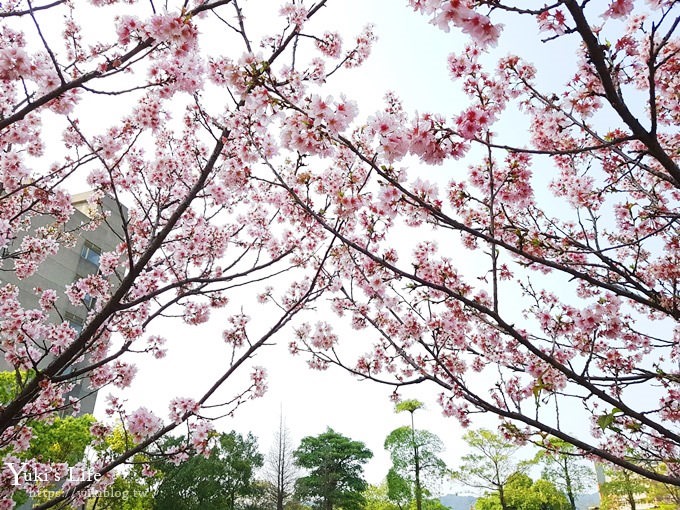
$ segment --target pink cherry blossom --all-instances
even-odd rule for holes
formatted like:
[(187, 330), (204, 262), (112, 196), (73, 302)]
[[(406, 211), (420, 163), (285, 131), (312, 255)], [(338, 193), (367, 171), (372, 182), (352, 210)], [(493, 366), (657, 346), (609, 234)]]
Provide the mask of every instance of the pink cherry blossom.
[(144, 407), (141, 407), (127, 417), (126, 423), (128, 431), (136, 441), (141, 441), (159, 429), (161, 425), (161, 420), (150, 411)]

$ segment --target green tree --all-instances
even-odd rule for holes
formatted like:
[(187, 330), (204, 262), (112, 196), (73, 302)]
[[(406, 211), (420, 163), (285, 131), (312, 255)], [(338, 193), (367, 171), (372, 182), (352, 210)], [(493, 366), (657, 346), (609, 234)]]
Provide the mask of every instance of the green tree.
[(447, 469), (445, 463), (437, 455), (443, 451), (443, 444), (437, 435), (425, 430), (418, 430), (405, 426), (394, 430), (387, 436), (384, 446), (390, 453), (393, 466), (392, 471), (399, 476), (388, 477), (388, 485), (400, 479), (407, 481), (409, 488), (409, 493), (413, 494), (416, 504), (416, 510), (422, 510), (423, 495), (429, 495), (432, 488), (436, 486), (446, 474)]
[[(143, 470), (144, 464), (151, 464), (152, 457), (144, 453), (139, 453), (133, 457), (129, 465), (121, 471), (117, 471), (114, 480), (108, 492), (115, 495), (114, 497), (92, 497), (87, 504), (87, 510), (147, 510), (152, 508), (157, 488), (162, 478), (162, 473), (159, 469), (153, 476)], [(118, 425), (105, 437), (103, 442), (94, 447), (102, 458), (113, 458), (130, 448), (132, 440), (122, 425)], [(166, 437), (163, 441), (164, 445), (174, 444), (179, 445), (183, 439), (180, 438)], [(160, 450), (154, 453), (160, 454)]]
[(485, 429), (467, 431), (463, 438), (473, 452), (462, 457), (462, 465), (459, 470), (452, 472), (452, 478), (461, 483), (468, 486), (489, 491), (498, 495), (500, 506), (503, 510), (509, 510), (505, 489), (510, 477), (522, 469), (521, 465), (513, 459), (520, 447)]
[[(91, 443), (92, 439), (90, 428), (95, 421), (94, 417), (88, 414), (76, 417), (71, 416), (55, 417), (51, 422), (45, 422), (30, 420), (28, 423), (33, 430), (29, 448), (18, 455), (22, 459), (38, 459), (44, 462), (66, 463), (72, 465), (83, 460), (85, 448)], [(0, 405), (4, 405), (12, 400), (28, 380), (34, 376), (34, 371), (20, 372), (5, 371), (0, 373)]]
[[(75, 416), (56, 417), (49, 422), (29, 420), (28, 424), (33, 430), (29, 448), (17, 455), (20, 460), (36, 459), (42, 462), (59, 463), (65, 463), (71, 466), (83, 460), (85, 450), (92, 441), (90, 428), (96, 419), (91, 415), (87, 414), (80, 416)], [(29, 379), (34, 378), (34, 371), (8, 371), (0, 372), (0, 405), (4, 405), (11, 401), (20, 391)], [(21, 491), (15, 494), (14, 500), (19, 506), (29, 500), (25, 492)]]
[(550, 438), (550, 444), (553, 449), (549, 450), (544, 449), (538, 452), (534, 461), (543, 465), (542, 477), (551, 482), (557, 487), (564, 492), (569, 500), (571, 510), (576, 510), (576, 497), (587, 492), (590, 488), (594, 486), (595, 480), (593, 469), (584, 464), (582, 457), (577, 455), (575, 447), (558, 438)]
[(134, 466), (124, 475), (116, 476), (112, 485), (108, 488), (107, 492), (114, 495), (113, 497), (95, 497), (88, 501), (87, 510), (148, 510), (154, 507), (155, 492), (154, 488), (160, 478), (159, 476), (150, 477), (142, 476), (140, 466)]
[(363, 477), (363, 465), (374, 455), (362, 442), (354, 441), (328, 428), (327, 431), (315, 437), (310, 436), (303, 438), (299, 447), (294, 453), (298, 466), (310, 470), (307, 476), (299, 478), (296, 483), (296, 491), (301, 499), (312, 501), (317, 509), (329, 510), (339, 507), (345, 510), (357, 510), (362, 508), (365, 503), (363, 493), (368, 487)]
[(72, 465), (82, 461), (86, 447), (91, 443), (92, 439), (90, 428), (95, 421), (93, 415), (83, 415), (77, 417), (69, 416), (61, 418), (55, 418), (52, 423), (38, 422), (33, 423), (33, 436), (30, 442), (30, 448), (22, 453), (22, 458), (35, 458), (47, 462), (61, 462)]
[[(667, 510), (680, 508), (680, 487), (662, 483), (660, 482), (650, 482), (650, 487), (648, 491), (651, 500), (662, 510)], [(667, 474), (668, 468), (666, 464), (662, 463), (657, 465), (655, 470), (663, 474)]]
[(35, 373), (33, 370), (25, 371), (18, 371), (4, 371), (0, 372), (0, 404), (5, 405), (12, 401), (19, 393), (28, 381), (34, 378)]
[(312, 510), (311, 507), (301, 502), (297, 499), (293, 498), (287, 502), (284, 506), (285, 510)]
[[(83, 460), (85, 450), (92, 440), (90, 429), (95, 420), (92, 415), (83, 415), (76, 417), (71, 416), (54, 418), (51, 423), (40, 422), (31, 420), (29, 422), (33, 429), (33, 435), (28, 449), (18, 454), (18, 458), (22, 460), (36, 459), (42, 462), (65, 463), (71, 466)], [(13, 498), (17, 505), (22, 505), (29, 499), (27, 493), (23, 491), (17, 491)], [(46, 491), (33, 497), (33, 502), (40, 503), (46, 501), (46, 495), (50, 493)], [(58, 490), (58, 483), (49, 485), (48, 490)]]
[(154, 504), (155, 510), (235, 510), (239, 501), (254, 497), (257, 487), (253, 482), (254, 471), (263, 465), (263, 457), (258, 451), (256, 438), (250, 433), (245, 437), (235, 432), (221, 434), (215, 446), (208, 457), (197, 455), (177, 466), (169, 462), (162, 465), (163, 479), (158, 488)]
[(259, 479), (252, 482), (252, 490), (250, 495), (239, 502), (238, 506), (239, 510), (271, 510), (271, 488), (270, 483), (264, 480), (259, 480)]
[[(601, 509), (606, 510), (625, 508), (635, 510), (642, 504), (663, 510), (674, 510), (680, 508), (680, 489), (676, 486), (659, 482), (645, 478), (633, 472), (619, 468), (612, 467), (604, 470), (606, 480), (601, 486)], [(669, 471), (665, 463), (646, 464), (646, 468), (665, 475)]]
[[(413, 484), (417, 510), (422, 510), (422, 504), (423, 490), (420, 478), (421, 470), (421, 462), (418, 442), (415, 436), (414, 415), (415, 411), (423, 407), (423, 403), (414, 399), (402, 401), (396, 404), (395, 408), (396, 412), (409, 412), (411, 419), (411, 440), (412, 460), (411, 465), (413, 468)], [(394, 462), (394, 457), (393, 462), (396, 471), (404, 478), (403, 474), (403, 470), (398, 468)], [(384, 447), (387, 449), (387, 440)]]
[(642, 495), (646, 495), (651, 486), (649, 480), (639, 475), (627, 470), (618, 468), (605, 469), (606, 482), (601, 485), (600, 492), (602, 497), (600, 507), (605, 510), (620, 508), (622, 503), (626, 505), (632, 510), (637, 510), (638, 498)]
[(411, 484), (404, 478), (392, 467), (388, 472), (386, 479), (387, 491), (387, 495), (390, 500), (398, 505), (400, 509), (406, 508), (411, 500), (413, 500), (413, 493)]
[[(509, 477), (504, 489), (505, 506), (514, 510), (566, 510), (570, 506), (565, 494), (559, 491), (555, 485), (547, 480), (541, 479), (534, 481), (524, 473), (515, 473)], [(475, 505), (475, 510), (500, 510), (504, 508), (500, 498), (499, 492), (493, 492), (478, 499)]]
[(402, 508), (392, 501), (388, 494), (388, 487), (386, 482), (380, 485), (369, 485), (366, 489), (363, 494), (365, 502), (364, 510), (399, 510)]

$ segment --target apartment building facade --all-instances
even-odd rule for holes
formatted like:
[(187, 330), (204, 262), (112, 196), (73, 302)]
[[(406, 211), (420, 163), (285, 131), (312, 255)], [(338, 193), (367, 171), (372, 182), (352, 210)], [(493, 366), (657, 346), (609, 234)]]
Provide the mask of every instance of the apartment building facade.
[[(0, 273), (0, 285), (12, 284), (19, 289), (19, 300), (24, 309), (39, 308), (39, 294), (36, 289), (54, 289), (59, 297), (57, 303), (58, 313), (54, 311), (50, 313), (50, 320), (55, 323), (66, 321), (77, 331), (81, 330), (86, 320), (88, 312), (94, 305), (94, 300), (87, 295), (78, 305), (72, 304), (64, 293), (66, 287), (81, 278), (98, 272), (101, 254), (115, 248), (123, 238), (123, 227), (127, 211), (110, 197), (106, 196), (100, 200), (101, 208), (96, 210), (87, 202), (92, 192), (85, 192), (73, 196), (72, 201), (75, 211), (66, 225), (65, 232), (73, 237), (73, 242), (62, 245), (56, 255), (50, 257), (42, 263), (36, 273), (24, 279), (19, 279), (13, 270), (11, 256), (12, 250), (17, 250), (21, 243), (21, 239), (16, 239), (12, 245), (5, 250), (8, 256)], [(83, 378), (69, 395), (80, 400), (80, 414), (92, 413), (97, 396), (89, 388), (89, 383)], [(48, 216), (32, 218), (32, 229), (50, 225), (55, 220)], [(91, 230), (83, 227), (97, 220), (99, 216), (105, 218), (96, 229)], [(10, 368), (0, 352), (0, 371)]]

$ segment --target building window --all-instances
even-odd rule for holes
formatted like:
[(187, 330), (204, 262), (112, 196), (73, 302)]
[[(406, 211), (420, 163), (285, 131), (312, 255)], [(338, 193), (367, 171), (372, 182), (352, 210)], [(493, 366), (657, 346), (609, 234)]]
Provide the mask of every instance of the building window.
[(85, 294), (83, 301), (88, 310), (92, 309), (97, 299), (93, 297), (89, 294)]
[(76, 331), (78, 335), (82, 332), (84, 321), (80, 318), (73, 314), (67, 312), (63, 315), (65, 320), (69, 325), (70, 327)]
[(100, 262), (101, 253), (102, 253), (101, 249), (88, 241), (86, 241), (81, 250), (81, 258), (86, 260), (98, 267)]

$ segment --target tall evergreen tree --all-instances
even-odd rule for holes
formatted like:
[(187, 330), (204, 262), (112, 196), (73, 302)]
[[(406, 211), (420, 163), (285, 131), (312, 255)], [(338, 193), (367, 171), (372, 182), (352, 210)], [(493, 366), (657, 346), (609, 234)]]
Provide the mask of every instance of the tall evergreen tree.
[(364, 503), (363, 493), (368, 486), (363, 477), (363, 466), (374, 454), (361, 442), (352, 440), (328, 428), (327, 431), (315, 437), (304, 437), (294, 454), (298, 465), (311, 471), (307, 476), (299, 478), (296, 484), (297, 492), (301, 499), (311, 501), (317, 509), (332, 510), (339, 507), (345, 510), (357, 510), (362, 508)]

